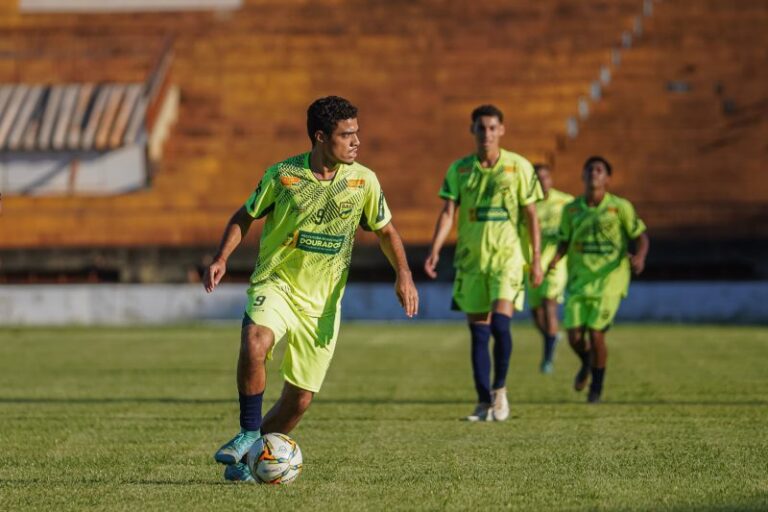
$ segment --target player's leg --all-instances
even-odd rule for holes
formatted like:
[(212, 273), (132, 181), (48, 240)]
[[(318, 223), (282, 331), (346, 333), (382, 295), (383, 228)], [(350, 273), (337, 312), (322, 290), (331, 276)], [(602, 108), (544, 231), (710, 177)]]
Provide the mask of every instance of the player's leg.
[(581, 365), (575, 377), (573, 386), (575, 391), (581, 391), (585, 388), (589, 381), (591, 365), (590, 358), (590, 349), (584, 326), (577, 327), (568, 329), (568, 336), (569, 344), (574, 352), (581, 361)]
[(490, 318), (491, 302), (487, 285), (487, 275), (479, 273), (466, 273), (458, 271), (453, 286), (453, 309), (465, 312), (470, 333), (470, 357), (473, 378), (477, 395), (477, 403), (472, 414), (464, 418), (469, 421), (482, 421), (491, 420), (491, 361), (489, 349), (489, 342), (491, 333)]
[(510, 323), (514, 310), (514, 305), (512, 301), (505, 299), (498, 299), (494, 301), (490, 321), (491, 333), (494, 339), (493, 355), (494, 375), (491, 391), (493, 418), (497, 421), (505, 421), (509, 415), (509, 406), (507, 397), (506, 382), (513, 345)]
[(267, 413), (264, 418), (261, 429), (263, 434), (272, 433), (278, 433), (289, 434), (297, 425), (310, 405), (314, 396), (314, 392), (300, 388), (288, 382), (285, 382), (280, 398)]
[(565, 306), (565, 312), (564, 325), (568, 332), (568, 336), (569, 344), (574, 352), (581, 361), (581, 366), (575, 377), (573, 386), (576, 391), (580, 391), (585, 388), (589, 380), (591, 363), (590, 360), (590, 351), (589, 340), (586, 334), (586, 329), (590, 319), (590, 312), (592, 308), (592, 301), (587, 297), (574, 295), (570, 295), (567, 300)]
[(608, 352), (605, 338), (606, 334), (606, 330), (600, 330), (590, 329), (589, 332), (591, 343), (591, 371), (592, 379), (588, 396), (588, 402), (593, 403), (599, 402), (601, 397), (602, 391)]
[(266, 360), (270, 357), (274, 344), (282, 338), (287, 329), (285, 320), (288, 301), (278, 290), (269, 286), (254, 285), (248, 289), (248, 301), (243, 320), (237, 370), (237, 379), (240, 407), (240, 432), (217, 451), (214, 457), (217, 462), (224, 464), (237, 464), (260, 435), (262, 419), (262, 404), (266, 381)]
[(621, 295), (608, 293), (600, 297), (588, 323), (592, 348), (591, 369), (592, 380), (587, 402), (596, 403), (601, 400), (608, 351), (606, 341), (606, 334), (612, 323), (618, 310), (621, 300)]
[(491, 360), (489, 348), (489, 344), (491, 333), (490, 316), (489, 312), (466, 314), (471, 337), (471, 359), (473, 378), (477, 395), (477, 404), (473, 413), (465, 418), (469, 421), (484, 421), (492, 419), (491, 414)]
[(299, 311), (294, 311), (288, 334), (287, 345), (281, 366), (281, 370), (285, 383), (280, 397), (266, 415), (262, 427), (262, 433), (279, 433), (288, 434), (296, 427), (311, 404), (314, 396), (321, 388), (334, 353), (340, 325), (340, 311), (320, 317), (311, 317)]
[(275, 340), (274, 334), (270, 328), (256, 324), (246, 315), (241, 332), (241, 341), (237, 369), (237, 380), (240, 408), (240, 423), (241, 431), (229, 441), (220, 447), (214, 457), (217, 462), (230, 465), (238, 463), (255, 441), (259, 438), (262, 419), (262, 403), (266, 382), (266, 359), (271, 350)]
[(540, 305), (531, 308), (531, 313), (534, 323), (534, 325), (540, 334), (544, 336), (546, 332), (546, 313), (543, 307)]
[(556, 299), (546, 298), (542, 300), (541, 309), (543, 313), (542, 315), (544, 319), (542, 328), (543, 340), (543, 356), (541, 366), (541, 372), (547, 374), (553, 372), (553, 364), (555, 348), (557, 341), (559, 326), (557, 315), (558, 304)]

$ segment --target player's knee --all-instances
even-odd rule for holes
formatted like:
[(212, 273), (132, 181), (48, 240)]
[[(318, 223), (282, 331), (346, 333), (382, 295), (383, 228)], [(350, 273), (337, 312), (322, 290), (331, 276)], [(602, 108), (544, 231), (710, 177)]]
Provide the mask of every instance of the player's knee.
[(296, 389), (288, 402), (292, 415), (299, 416), (303, 414), (310, 406), (314, 395), (312, 392), (306, 390)]
[(259, 326), (248, 326), (244, 332), (242, 338), (242, 345), (241, 349), (248, 357), (252, 361), (265, 361), (273, 343), (273, 336), (270, 330)]

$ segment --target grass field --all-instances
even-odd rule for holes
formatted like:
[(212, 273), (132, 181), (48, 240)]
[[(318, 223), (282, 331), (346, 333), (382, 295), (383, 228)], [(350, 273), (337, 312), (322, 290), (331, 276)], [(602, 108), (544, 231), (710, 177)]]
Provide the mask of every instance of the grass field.
[[(469, 509), (566, 510), (768, 510), (768, 332), (767, 328), (620, 326), (610, 333), (605, 402), (593, 407), (569, 388), (577, 362), (564, 345), (559, 347), (556, 374), (546, 377), (538, 374), (539, 341), (528, 326), (514, 325), (515, 345), (509, 383), (513, 417), (506, 423), (471, 424), (457, 420), (473, 408), (466, 328), (462, 325), (348, 324), (343, 326), (337, 354), (324, 388), (294, 435), (304, 451), (306, 467), (297, 483), (283, 487), (226, 484), (211, 454), (238, 429), (234, 373), (238, 326), (131, 329), (0, 329), (0, 510), (8, 510), (464, 510)], [(267, 395), (270, 404), (281, 387), (274, 360)]]

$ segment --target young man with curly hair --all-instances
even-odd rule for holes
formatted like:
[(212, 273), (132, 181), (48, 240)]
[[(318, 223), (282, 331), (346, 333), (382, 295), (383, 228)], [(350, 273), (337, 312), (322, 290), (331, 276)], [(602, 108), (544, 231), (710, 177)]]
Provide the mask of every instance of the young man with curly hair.
[[(268, 168), (255, 190), (227, 224), (218, 252), (204, 275), (204, 288), (211, 293), (225, 275), (227, 259), (244, 237), (253, 219), (264, 218), (257, 263), (251, 279), (242, 327), (237, 373), (241, 431), (215, 453), (215, 461), (226, 465), (225, 478), (229, 480), (252, 481), (253, 477), (241, 460), (260, 435), (272, 432), (289, 433), (298, 423), (321, 387), (335, 349), (340, 319), (340, 304), (348, 274), (355, 231), (359, 225), (378, 236), (381, 249), (396, 272), (395, 292), (407, 316), (412, 317), (418, 312), (418, 295), (411, 276), (401, 238), (392, 223), (392, 217), (375, 173), (356, 162), (360, 141), (356, 107), (343, 98), (331, 96), (315, 100), (308, 108), (307, 128), (312, 147), (310, 151), (287, 159)], [(274, 345), (284, 337), (287, 345), (281, 368), (285, 382), (280, 398), (262, 419), (262, 401), (266, 383), (265, 361), (271, 357)]]

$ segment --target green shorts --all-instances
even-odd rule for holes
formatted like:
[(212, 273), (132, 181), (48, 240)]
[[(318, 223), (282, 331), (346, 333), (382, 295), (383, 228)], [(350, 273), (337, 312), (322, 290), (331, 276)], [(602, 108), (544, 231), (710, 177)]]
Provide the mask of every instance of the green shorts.
[(604, 330), (610, 327), (617, 312), (622, 299), (621, 295), (610, 294), (597, 297), (591, 297), (575, 295), (569, 296), (566, 301), (565, 310), (564, 327), (567, 329), (585, 327), (595, 330)]
[(472, 273), (457, 271), (453, 287), (453, 295), (454, 309), (467, 313), (483, 313), (492, 311), (493, 302), (500, 299), (512, 302), (516, 310), (521, 311), (524, 304), (523, 268), (517, 272), (497, 273)]
[(255, 324), (269, 328), (274, 333), (275, 343), (267, 358), (272, 359), (272, 352), (279, 341), (285, 337), (288, 344), (286, 348), (280, 370), (283, 377), (286, 381), (302, 389), (315, 392), (320, 390), (331, 361), (336, 344), (340, 322), (340, 311), (319, 317), (310, 316), (300, 311), (275, 284), (265, 282), (252, 285), (248, 290), (248, 302), (245, 313)]
[(539, 287), (532, 287), (529, 282), (529, 278), (526, 276), (526, 293), (528, 300), (528, 304), (530, 308), (535, 308), (540, 307), (544, 299), (554, 300), (558, 303), (562, 303), (564, 299), (564, 292), (567, 282), (567, 272), (566, 265), (558, 264), (553, 271), (546, 274), (542, 283)]

